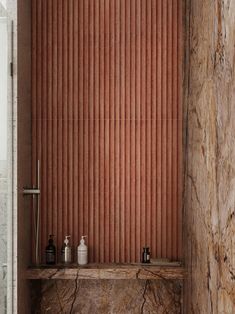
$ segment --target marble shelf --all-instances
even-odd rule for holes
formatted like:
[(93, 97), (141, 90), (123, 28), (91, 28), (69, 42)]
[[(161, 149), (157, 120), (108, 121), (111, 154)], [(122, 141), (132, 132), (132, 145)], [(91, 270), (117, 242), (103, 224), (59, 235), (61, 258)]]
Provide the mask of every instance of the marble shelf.
[(172, 266), (168, 264), (166, 265), (156, 265), (150, 264), (146, 265), (140, 264), (89, 264), (85, 266), (79, 266), (74, 264), (67, 267), (63, 265), (45, 266), (44, 265), (37, 267), (31, 267), (26, 270), (25, 275), (26, 279), (32, 280), (49, 279), (65, 279), (69, 280), (84, 279), (98, 279), (96, 280), (105, 279), (130, 279), (157, 280), (181, 280), (185, 278), (187, 274), (185, 268), (179, 265), (178, 266), (174, 264)]

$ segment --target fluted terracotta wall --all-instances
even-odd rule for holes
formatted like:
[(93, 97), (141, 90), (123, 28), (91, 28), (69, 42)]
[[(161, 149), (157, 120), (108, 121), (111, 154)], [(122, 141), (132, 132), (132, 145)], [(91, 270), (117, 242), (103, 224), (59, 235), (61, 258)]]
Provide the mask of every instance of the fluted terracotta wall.
[[(71, 234), (74, 246), (78, 243), (81, 235), (88, 235), (89, 251), (89, 260), (99, 262), (120, 262), (139, 261), (141, 249), (144, 245), (150, 245), (152, 256), (176, 258), (181, 256), (181, 140), (182, 126), (181, 98), (181, 0), (33, 0), (32, 9), (32, 70), (33, 154), (33, 165), (39, 158), (42, 164), (41, 175), (41, 246), (43, 251), (49, 234), (54, 233), (57, 245), (61, 246), (64, 234)], [(35, 171), (33, 166), (33, 181), (36, 182)]]

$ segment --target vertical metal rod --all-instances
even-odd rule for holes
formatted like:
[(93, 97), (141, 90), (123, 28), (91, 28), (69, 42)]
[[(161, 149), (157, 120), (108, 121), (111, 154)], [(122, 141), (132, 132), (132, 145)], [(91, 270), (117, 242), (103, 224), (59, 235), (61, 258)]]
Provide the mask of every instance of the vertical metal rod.
[[(29, 195), (33, 196), (33, 204), (32, 202), (33, 210), (33, 214), (34, 218), (33, 219), (33, 223), (35, 247), (35, 263), (38, 265), (40, 262), (40, 254), (39, 250), (40, 246), (39, 244), (40, 232), (40, 162), (38, 159), (37, 164), (37, 187), (34, 186), (29, 188), (23, 188), (23, 194), (25, 195)], [(35, 198), (37, 195), (37, 205), (35, 208)]]
[[(40, 221), (40, 194), (38, 194), (37, 197), (36, 222), (36, 231), (35, 248), (35, 259), (36, 265), (40, 264), (39, 247), (39, 239)], [(37, 164), (37, 187), (40, 191), (40, 162), (38, 159)]]

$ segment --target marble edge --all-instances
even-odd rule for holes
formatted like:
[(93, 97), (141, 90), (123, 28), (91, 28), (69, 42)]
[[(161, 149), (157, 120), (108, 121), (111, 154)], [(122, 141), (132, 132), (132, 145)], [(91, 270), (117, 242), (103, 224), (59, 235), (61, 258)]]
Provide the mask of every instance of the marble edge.
[(105, 279), (140, 279), (147, 280), (145, 279), (158, 280), (183, 280), (187, 275), (185, 268), (181, 266), (167, 266), (145, 265), (147, 266), (139, 265), (129, 265), (113, 266), (113, 265), (102, 267), (102, 265), (96, 265), (98, 266), (64, 268), (60, 268), (56, 266), (52, 268), (28, 268), (25, 273), (25, 278), (30, 280), (51, 279), (65, 279), (69, 280), (86, 279), (98, 279), (96, 280)]

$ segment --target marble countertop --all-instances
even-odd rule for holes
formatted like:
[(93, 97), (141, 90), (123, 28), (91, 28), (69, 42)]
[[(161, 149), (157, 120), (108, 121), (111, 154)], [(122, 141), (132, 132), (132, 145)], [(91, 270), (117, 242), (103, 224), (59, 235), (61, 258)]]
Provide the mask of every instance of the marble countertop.
[(77, 264), (67, 265), (69, 266), (61, 265), (56, 265), (50, 266), (46, 265), (34, 266), (31, 267), (26, 270), (25, 275), (26, 279), (34, 280), (45, 279), (65, 279), (69, 280), (80, 279), (98, 279), (96, 280), (105, 279), (141, 279), (148, 280), (146, 279), (157, 280), (161, 279), (168, 280), (181, 280), (185, 278), (187, 274), (185, 268), (179, 264), (175, 263), (167, 263), (166, 265), (162, 264), (158, 265), (154, 264), (89, 264), (85, 266), (78, 266)]

